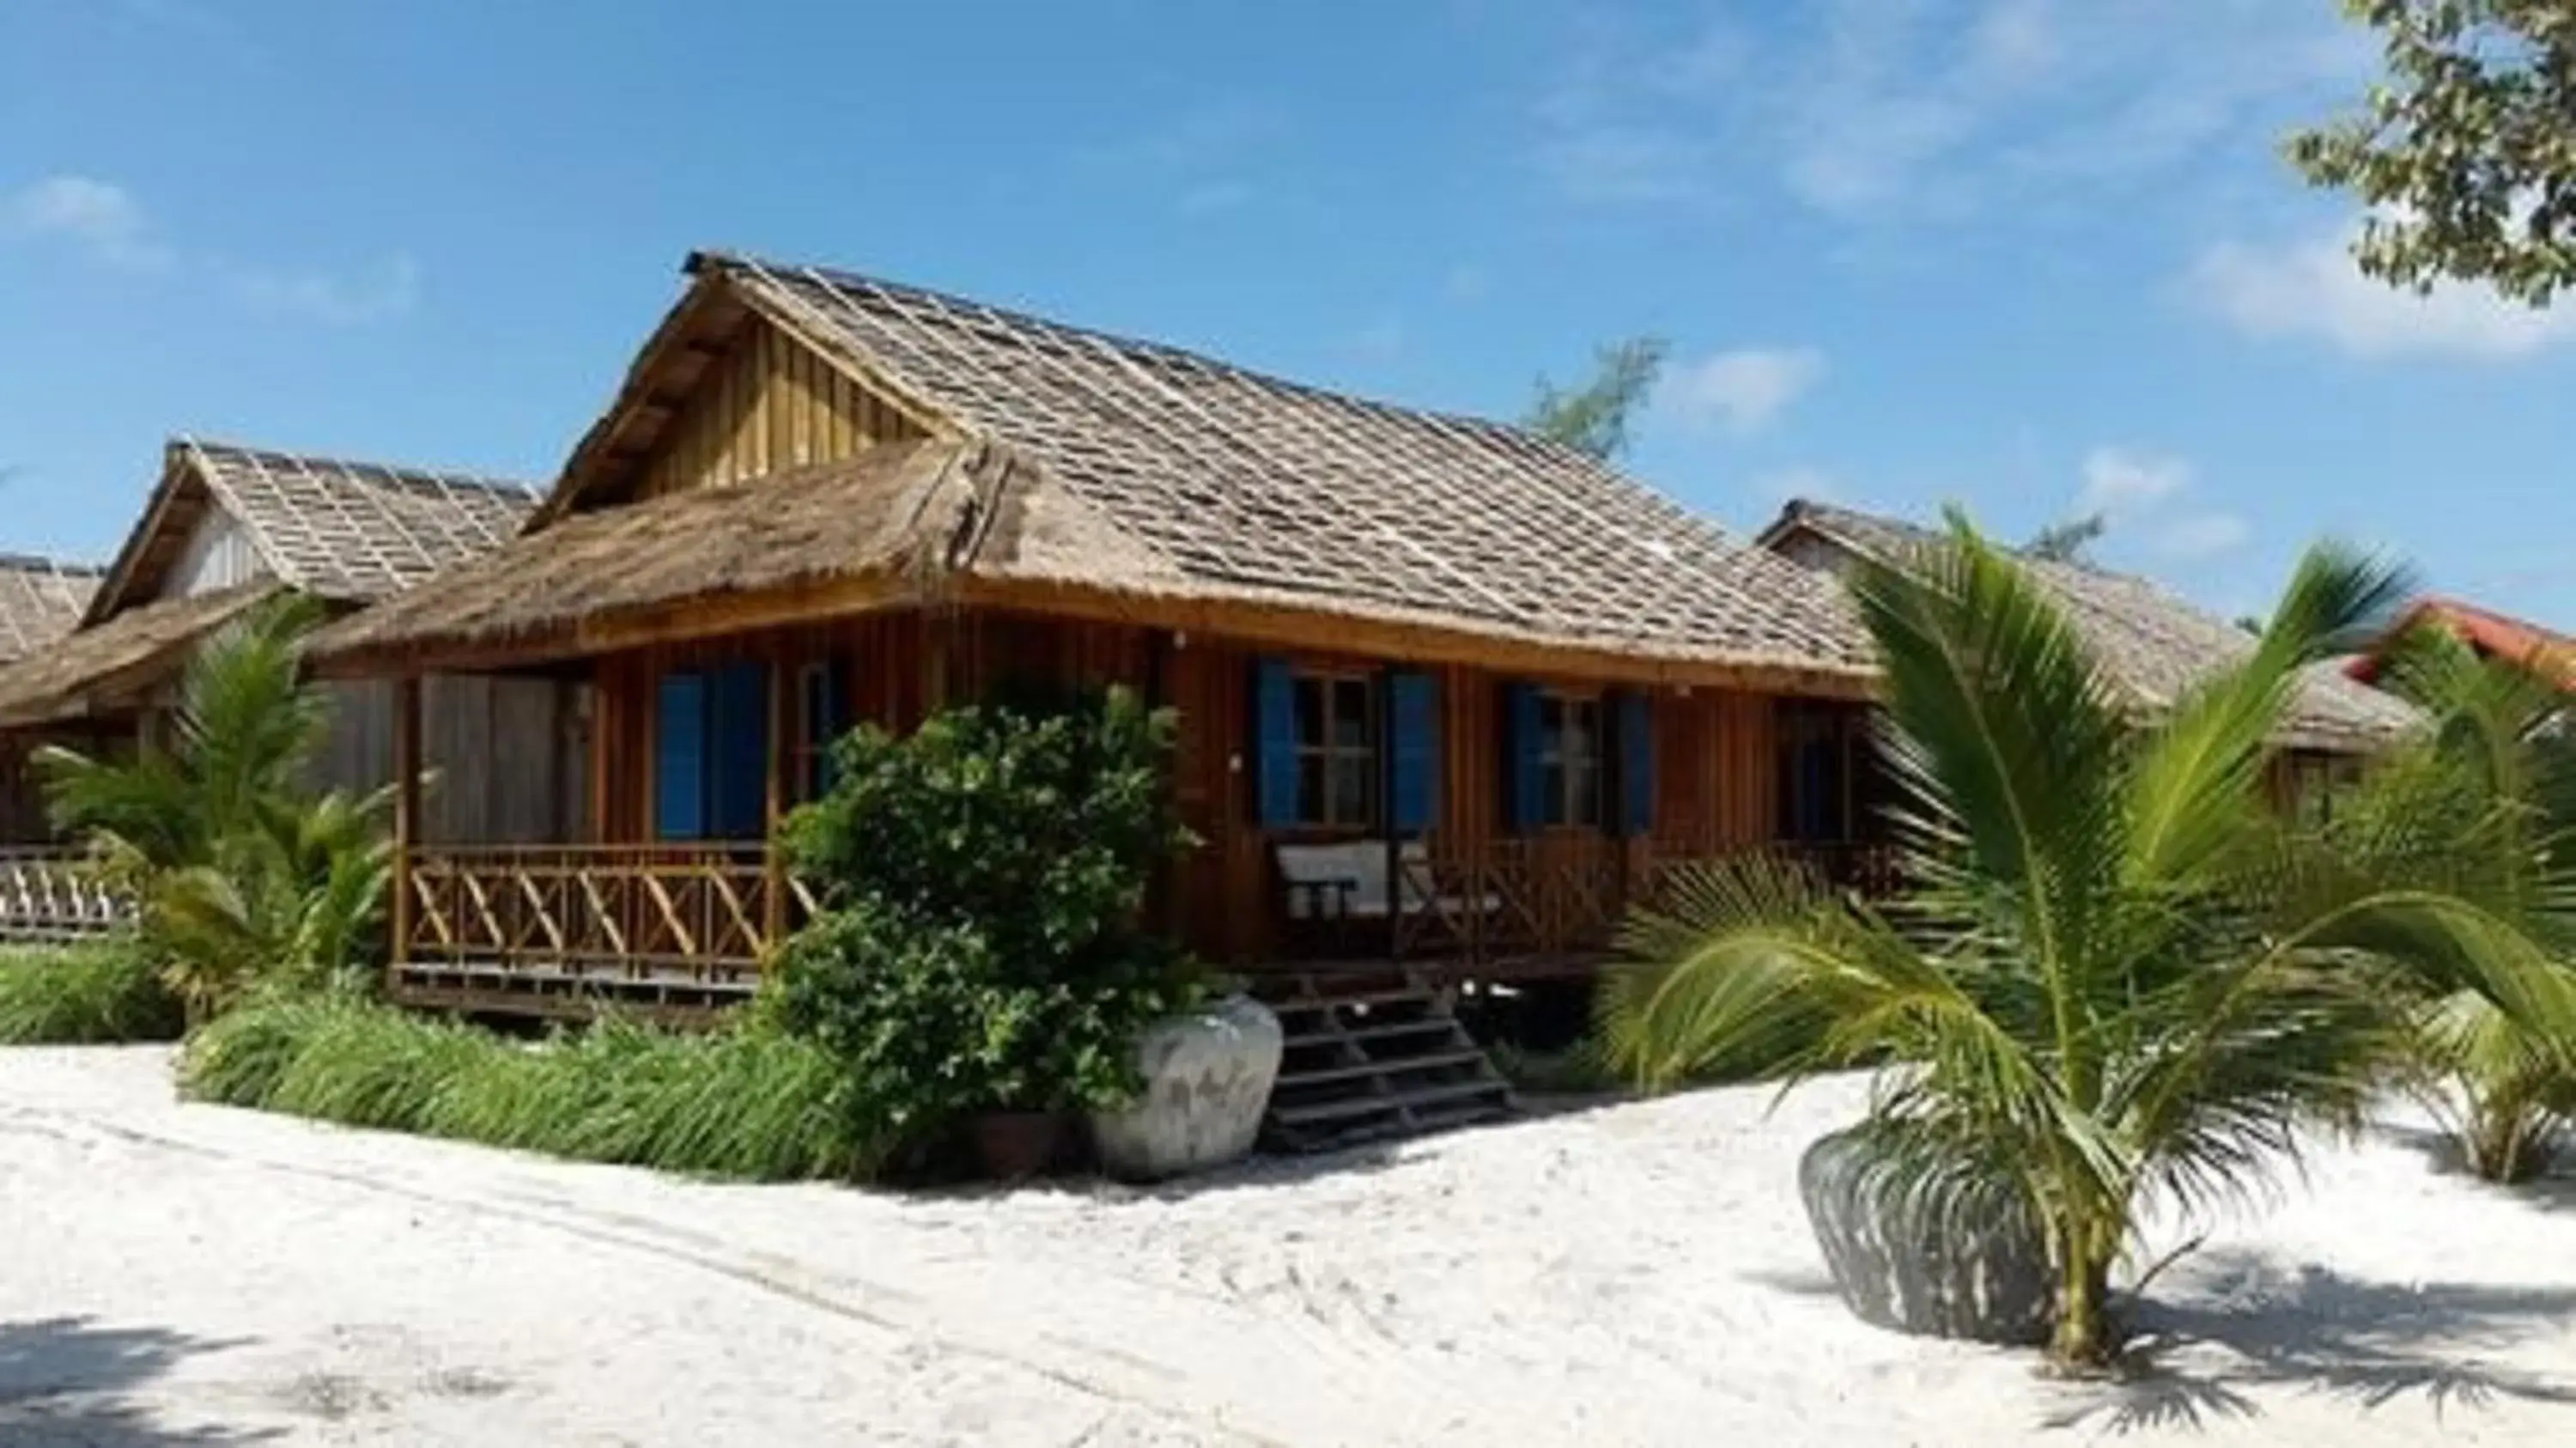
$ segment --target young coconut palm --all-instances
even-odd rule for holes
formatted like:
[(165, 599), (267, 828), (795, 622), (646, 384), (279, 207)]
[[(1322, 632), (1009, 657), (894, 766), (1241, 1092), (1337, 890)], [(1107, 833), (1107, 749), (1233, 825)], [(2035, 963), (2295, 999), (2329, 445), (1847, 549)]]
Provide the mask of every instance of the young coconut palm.
[[(2484, 661), (2449, 633), (2430, 629), (2401, 642), (2388, 665), (2385, 682), (2425, 710), (2432, 725), (2419, 740), (2382, 764), (2336, 813), (2328, 838), (2344, 854), (2380, 858), (2386, 873), (2403, 868), (2431, 885), (2471, 896), (2499, 915), (2517, 919), (2562, 962), (2576, 960), (2576, 746), (2564, 729), (2566, 701), (2553, 680), (2525, 661)], [(2463, 988), (2420, 1001), (2416, 1020), (2428, 1103), (2449, 1121), (2467, 1166), (2488, 1180), (2519, 1183), (2548, 1169), (2576, 1126), (2576, 1069), (2552, 1043), (2479, 990)]]
[(207, 644), (189, 665), (172, 718), (170, 747), (147, 747), (130, 761), (96, 759), (52, 747), (38, 754), (57, 825), (88, 843), (107, 873), (138, 902), (143, 943), (162, 960), (164, 978), (196, 1022), (218, 1011), (259, 980), (317, 984), (364, 962), (389, 876), (382, 826), (391, 795), (312, 797), (305, 782), (328, 725), (328, 696), (299, 676), (298, 643), (320, 614), (300, 599), (265, 606)]
[(1603, 992), (1603, 1041), (1616, 1065), (1649, 1089), (1729, 1071), (1880, 1067), (1865, 1149), (1879, 1178), (1914, 1199), (2035, 1222), (2056, 1280), (2050, 1355), (2068, 1368), (2098, 1367), (2118, 1348), (2105, 1314), (2110, 1274), (2146, 1204), (2163, 1197), (2193, 1212), (2252, 1192), (2304, 1123), (2351, 1124), (2404, 1037), (2384, 1000), (2399, 967), (2488, 990), (2530, 1018), (2576, 1019), (2528, 940), (2471, 901), (2436, 890), (2396, 889), (2294, 847), (2266, 805), (2267, 743), (2304, 668), (2379, 626), (2403, 590), (2399, 574), (2329, 546), (2309, 553), (2248, 659), (2146, 723), (2124, 706), (2059, 611), (2019, 567), (1954, 517), (1949, 539), (1899, 566), (1861, 566), (1852, 590), (1885, 665), (1886, 755), (1906, 802), (1894, 820), (1912, 887), (1896, 922), (1868, 904), (1828, 892), (1804, 872), (1758, 860), (1713, 868), (1680, 883), (1665, 911), (1633, 921), (1627, 943), (1642, 963)]

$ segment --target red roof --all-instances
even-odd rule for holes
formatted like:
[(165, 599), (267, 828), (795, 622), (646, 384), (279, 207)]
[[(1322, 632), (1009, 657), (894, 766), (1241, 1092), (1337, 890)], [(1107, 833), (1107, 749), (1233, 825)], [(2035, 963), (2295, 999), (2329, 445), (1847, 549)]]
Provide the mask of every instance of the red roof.
[[(2452, 599), (2428, 597), (2412, 605), (2389, 636), (2395, 639), (2419, 624), (2434, 623), (2449, 629), (2483, 655), (2548, 668), (2559, 677), (2562, 687), (2576, 693), (2576, 639), (2529, 622)], [(2382, 662), (2378, 651), (2357, 655), (2347, 666), (2347, 673), (2366, 682), (2374, 681)]]

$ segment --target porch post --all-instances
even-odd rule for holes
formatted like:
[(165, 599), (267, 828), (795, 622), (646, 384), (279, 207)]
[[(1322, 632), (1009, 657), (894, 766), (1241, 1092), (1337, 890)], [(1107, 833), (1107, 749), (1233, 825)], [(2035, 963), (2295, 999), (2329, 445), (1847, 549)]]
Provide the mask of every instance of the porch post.
[(419, 839), (421, 806), (421, 680), (407, 673), (395, 682), (394, 725), (395, 818), (393, 847), (390, 970), (398, 981), (400, 969), (410, 958), (416, 908), (412, 880), (413, 853)]
[(774, 952), (785, 939), (788, 921), (786, 863), (777, 835), (788, 808), (789, 789), (786, 715), (789, 703), (785, 667), (780, 658), (771, 659), (768, 670), (766, 805), (763, 850), (765, 947)]
[(1396, 820), (1395, 797), (1396, 787), (1394, 686), (1397, 668), (1391, 663), (1380, 666), (1377, 677), (1376, 720), (1380, 798), (1378, 802), (1385, 861), (1388, 960), (1397, 962), (1402, 957), (1404, 888), (1401, 844)]

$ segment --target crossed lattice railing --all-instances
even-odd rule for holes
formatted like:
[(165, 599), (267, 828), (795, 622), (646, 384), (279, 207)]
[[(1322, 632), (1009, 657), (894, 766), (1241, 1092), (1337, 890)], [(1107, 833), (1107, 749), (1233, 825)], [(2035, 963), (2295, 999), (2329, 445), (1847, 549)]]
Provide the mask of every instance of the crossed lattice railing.
[(41, 849), (0, 849), (0, 939), (24, 941), (57, 941), (95, 936), (109, 931), (131, 918), (131, 903), (124, 893), (103, 881), (91, 856), (77, 850)]
[[(1661, 899), (1678, 871), (1734, 852), (1682, 843), (1571, 832), (1472, 842), (1430, 841), (1399, 859), (1403, 903), (1392, 925), (1393, 954), (1400, 959), (1444, 956), (1487, 965), (1519, 959), (1594, 955), (1611, 949), (1626, 912)], [(1891, 893), (1898, 885), (1893, 853), (1880, 845), (1772, 845), (1765, 849), (1809, 866), (1830, 885), (1874, 896)]]
[(626, 846), (503, 846), (413, 850), (405, 872), (410, 899), (400, 964), (417, 967), (442, 965), (631, 980), (686, 979), (712, 985), (750, 985), (775, 945), (812, 915), (815, 900), (799, 881), (777, 867), (759, 843)]

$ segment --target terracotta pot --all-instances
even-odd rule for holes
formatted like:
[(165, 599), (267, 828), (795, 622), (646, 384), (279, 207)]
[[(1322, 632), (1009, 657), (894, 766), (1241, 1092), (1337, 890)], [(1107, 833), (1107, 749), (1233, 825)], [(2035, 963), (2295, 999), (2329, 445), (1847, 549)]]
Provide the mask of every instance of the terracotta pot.
[(971, 1133), (981, 1171), (989, 1179), (1006, 1182), (1019, 1181), (1042, 1174), (1056, 1161), (1064, 1138), (1064, 1119), (1059, 1113), (1038, 1111), (998, 1111), (985, 1113), (972, 1120)]

